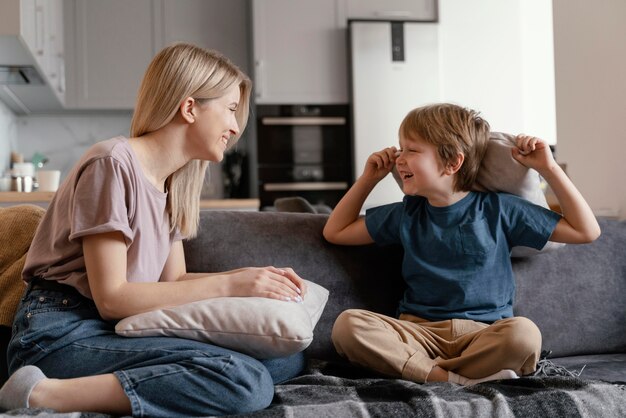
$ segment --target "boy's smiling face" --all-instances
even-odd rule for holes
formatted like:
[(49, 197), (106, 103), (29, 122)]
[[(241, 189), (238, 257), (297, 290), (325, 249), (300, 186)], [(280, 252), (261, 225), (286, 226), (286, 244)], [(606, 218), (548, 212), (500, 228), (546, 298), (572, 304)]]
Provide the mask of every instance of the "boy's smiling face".
[(401, 151), (395, 162), (398, 172), (403, 183), (403, 192), (408, 195), (418, 195), (426, 197), (431, 201), (431, 198), (437, 199), (441, 194), (449, 194), (452, 190), (452, 181), (453, 177), (446, 174), (443, 163), (441, 161), (435, 145), (429, 143), (417, 135), (412, 138), (400, 137), (400, 143)]

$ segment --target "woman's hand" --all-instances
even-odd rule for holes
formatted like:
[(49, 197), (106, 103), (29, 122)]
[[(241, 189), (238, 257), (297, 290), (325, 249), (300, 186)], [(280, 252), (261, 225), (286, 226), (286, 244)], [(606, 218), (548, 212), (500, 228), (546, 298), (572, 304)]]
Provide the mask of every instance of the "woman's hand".
[(553, 168), (556, 163), (548, 144), (543, 140), (539, 138), (526, 135), (518, 135), (516, 138), (516, 148), (512, 149), (513, 158), (525, 166), (536, 170), (541, 173)]
[(383, 179), (386, 175), (390, 173), (394, 167), (398, 152), (396, 148), (392, 146), (371, 154), (366, 162), (363, 174), (363, 177), (373, 180), (377, 182)]
[(293, 269), (289, 268), (278, 268), (271, 266), (266, 267), (247, 267), (223, 273), (226, 278), (226, 293), (230, 296), (253, 297), (263, 297), (289, 301), (302, 302), (307, 290), (305, 281), (295, 273)]

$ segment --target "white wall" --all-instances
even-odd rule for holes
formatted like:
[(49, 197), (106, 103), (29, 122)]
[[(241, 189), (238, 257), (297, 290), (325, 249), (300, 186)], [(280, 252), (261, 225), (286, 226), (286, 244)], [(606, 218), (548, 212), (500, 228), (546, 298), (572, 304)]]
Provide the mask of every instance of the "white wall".
[[(440, 0), (440, 24), (442, 83), (443, 98), (480, 110), (495, 130), (527, 133), (543, 137), (552, 143), (558, 142), (557, 161), (567, 164), (567, 171), (597, 215), (626, 217), (626, 188), (620, 184), (626, 177), (626, 127), (621, 123), (626, 114), (626, 28), (623, 21), (626, 16), (626, 0), (600, 0), (593, 2), (578, 0)], [(485, 51), (498, 51), (483, 60)], [(511, 99), (508, 103), (501, 100), (502, 93)]]
[(618, 216), (626, 220), (626, 188), (623, 183), (626, 178), (626, 129), (623, 121), (626, 116), (626, 24), (626, 0), (599, 0), (591, 2), (580, 0), (553, 0), (557, 119), (559, 142), (557, 154), (560, 161), (567, 163), (567, 172), (598, 215)]
[(522, 52), (522, 74), (523, 132), (544, 138), (551, 144), (557, 144), (556, 104), (555, 91), (554, 55), (552, 0), (521, 0), (520, 5)]
[(439, 0), (440, 57), (442, 100), (452, 102), (478, 110), (490, 122), (492, 130), (514, 133), (527, 133), (544, 138), (551, 144), (556, 143), (556, 124), (554, 90), (554, 70), (552, 40), (552, 13), (550, 0)]

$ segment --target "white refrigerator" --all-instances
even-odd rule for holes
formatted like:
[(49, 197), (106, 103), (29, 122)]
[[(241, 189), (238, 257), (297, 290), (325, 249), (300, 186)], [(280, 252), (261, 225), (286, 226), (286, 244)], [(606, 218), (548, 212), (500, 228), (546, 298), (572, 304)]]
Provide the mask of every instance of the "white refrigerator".
[[(350, 70), (352, 110), (354, 163), (355, 179), (361, 175), (367, 158), (374, 152), (389, 146), (398, 146), (398, 128), (405, 115), (413, 108), (441, 101), (439, 73), (438, 31), (436, 22), (356, 21), (350, 21), (349, 26), (349, 41), (351, 64)], [(401, 200), (403, 193), (390, 174), (380, 182), (365, 202), (364, 209)]]

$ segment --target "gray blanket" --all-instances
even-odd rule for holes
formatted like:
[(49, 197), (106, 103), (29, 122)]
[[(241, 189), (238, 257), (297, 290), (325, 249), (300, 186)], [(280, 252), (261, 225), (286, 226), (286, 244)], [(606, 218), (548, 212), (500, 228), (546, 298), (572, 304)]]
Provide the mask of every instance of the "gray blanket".
[[(257, 418), (283, 417), (288, 418), (405, 417), (583, 417), (626, 417), (626, 385), (582, 379), (575, 377), (526, 377), (518, 379), (484, 383), (470, 387), (464, 387), (448, 383), (435, 383), (419, 384), (397, 379), (384, 379), (362, 370), (339, 364), (313, 361), (307, 373), (286, 383), (277, 386), (273, 403), (269, 408), (245, 416)], [(70, 417), (75, 418), (106, 417), (99, 414), (60, 414), (47, 410), (21, 410), (8, 411), (7, 416)]]
[(325, 363), (318, 363), (308, 374), (292, 380), (286, 384), (277, 386), (274, 401), (268, 409), (249, 415), (256, 418), (283, 417), (321, 418), (352, 417), (572, 417), (609, 417), (626, 416), (626, 386), (606, 382), (586, 380), (574, 377), (531, 377), (479, 384), (471, 387), (464, 387), (448, 383), (435, 383), (419, 384), (401, 380), (362, 376), (358, 378), (346, 377), (354, 373)]

